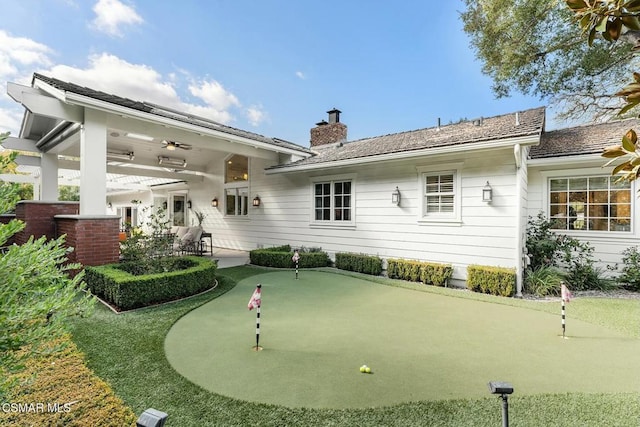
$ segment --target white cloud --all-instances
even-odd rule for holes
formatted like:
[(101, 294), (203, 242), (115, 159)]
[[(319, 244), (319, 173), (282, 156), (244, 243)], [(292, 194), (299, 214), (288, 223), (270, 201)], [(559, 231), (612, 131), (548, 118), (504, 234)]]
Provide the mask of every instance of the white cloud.
[(122, 26), (140, 24), (144, 22), (141, 16), (137, 14), (134, 8), (125, 4), (118, 0), (99, 0), (92, 9), (96, 13), (96, 17), (92, 22), (96, 29), (105, 33), (111, 36), (122, 36)]
[(299, 79), (304, 80), (306, 79), (306, 75), (301, 71), (296, 71), (295, 74)]
[(3, 30), (0, 30), (0, 79), (7, 79), (16, 77), (24, 67), (33, 67), (46, 66), (52, 64), (49, 56), (53, 53), (51, 49), (45, 45), (23, 37), (14, 37)]
[(262, 105), (253, 105), (246, 109), (245, 113), (249, 121), (252, 126), (258, 126), (268, 118), (267, 113), (263, 109)]
[(204, 101), (206, 104), (215, 109), (221, 110), (225, 110), (232, 106), (240, 106), (240, 103), (235, 95), (226, 90), (219, 82), (214, 80), (212, 81), (203, 81), (196, 84), (193, 83), (189, 85), (189, 90), (192, 95), (197, 97)]
[(10, 108), (4, 108), (0, 107), (0, 133), (3, 133), (9, 130), (13, 136), (17, 136), (18, 132), (20, 128), (22, 117), (22, 111)]

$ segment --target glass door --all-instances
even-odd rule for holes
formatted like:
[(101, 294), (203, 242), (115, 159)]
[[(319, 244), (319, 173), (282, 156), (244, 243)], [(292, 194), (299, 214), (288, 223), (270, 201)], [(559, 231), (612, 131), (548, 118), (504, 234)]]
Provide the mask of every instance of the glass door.
[(171, 224), (175, 226), (187, 226), (187, 197), (186, 193), (169, 193), (168, 213), (171, 220)]

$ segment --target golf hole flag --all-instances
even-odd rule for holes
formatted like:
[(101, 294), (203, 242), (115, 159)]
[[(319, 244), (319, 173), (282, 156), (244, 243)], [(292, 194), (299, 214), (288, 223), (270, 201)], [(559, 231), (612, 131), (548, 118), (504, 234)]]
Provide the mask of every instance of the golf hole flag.
[(563, 302), (570, 302), (571, 297), (572, 299), (572, 295), (571, 293), (568, 289), (564, 283), (561, 286), (561, 297)]
[(259, 308), (261, 304), (261, 286), (259, 283), (252, 295), (250, 300), (248, 304), (248, 309), (251, 310), (255, 308)]

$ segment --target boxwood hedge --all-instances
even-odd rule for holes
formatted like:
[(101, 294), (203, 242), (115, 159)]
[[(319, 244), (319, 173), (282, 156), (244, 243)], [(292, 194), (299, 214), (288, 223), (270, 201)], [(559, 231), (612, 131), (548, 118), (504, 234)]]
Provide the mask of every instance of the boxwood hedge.
[(382, 271), (382, 260), (380, 257), (361, 254), (345, 253), (336, 253), (335, 267), (339, 269), (358, 272), (361, 273), (373, 275), (380, 275)]
[(215, 282), (217, 263), (207, 258), (193, 257), (187, 257), (171, 258), (164, 270), (158, 273), (135, 275), (135, 267), (126, 263), (112, 264), (85, 268), (85, 280), (91, 292), (121, 310), (127, 310), (177, 299), (196, 294), (212, 287)]
[(469, 265), (467, 269), (467, 287), (472, 291), (501, 296), (512, 296), (514, 292), (516, 280), (516, 273), (515, 268), (511, 268), (477, 265)]
[[(258, 249), (250, 251), (250, 262), (255, 265), (279, 268), (293, 268), (295, 265), (292, 259), (294, 253), (289, 245)], [(300, 268), (324, 267), (330, 265), (330, 260), (326, 252), (318, 251), (299, 251), (300, 258), (298, 263)]]

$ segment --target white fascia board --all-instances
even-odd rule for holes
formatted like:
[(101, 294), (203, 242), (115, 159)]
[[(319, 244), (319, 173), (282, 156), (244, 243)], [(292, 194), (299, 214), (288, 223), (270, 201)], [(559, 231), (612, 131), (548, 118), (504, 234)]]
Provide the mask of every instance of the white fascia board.
[(33, 87), (44, 91), (62, 102), (66, 102), (66, 91), (61, 90), (54, 87), (49, 84), (42, 81), (36, 78), (33, 83)]
[(287, 166), (269, 170), (265, 170), (265, 175), (274, 174), (336, 168), (357, 165), (391, 161), (431, 155), (437, 155), (452, 154), (469, 151), (478, 150), (487, 150), (505, 148), (518, 144), (523, 145), (532, 145), (538, 143), (539, 135), (531, 135), (519, 137), (502, 139), (489, 142), (485, 141), (474, 143), (466, 143), (457, 145), (429, 148), (378, 155), (341, 160), (324, 162), (300, 166)]
[(15, 157), (15, 163), (20, 166), (27, 166), (40, 167), (41, 165), (41, 158), (37, 156), (19, 155)]
[(36, 146), (37, 141), (29, 139), (18, 138), (14, 137), (8, 137), (2, 142), (2, 146), (6, 149), (23, 151), (28, 152), (40, 153), (40, 150)]
[(74, 93), (67, 93), (66, 99), (75, 105), (97, 109), (109, 113), (128, 116), (134, 118), (163, 125), (169, 126), (202, 135), (211, 136), (229, 141), (262, 149), (273, 152), (290, 154), (305, 155), (306, 153), (284, 147), (278, 147), (273, 145), (243, 137), (230, 134), (164, 117), (132, 109)]
[(10, 97), (24, 106), (31, 113), (63, 120), (78, 122), (82, 122), (84, 114), (83, 109), (77, 106), (67, 104), (62, 100), (54, 98), (43, 91), (37, 88), (21, 85), (14, 83), (7, 83), (7, 92)]
[(595, 163), (600, 162), (603, 166), (609, 159), (601, 157), (601, 154), (586, 154), (584, 155), (564, 156), (556, 157), (529, 159), (527, 161), (527, 166), (544, 166), (567, 165), (590, 163)]

